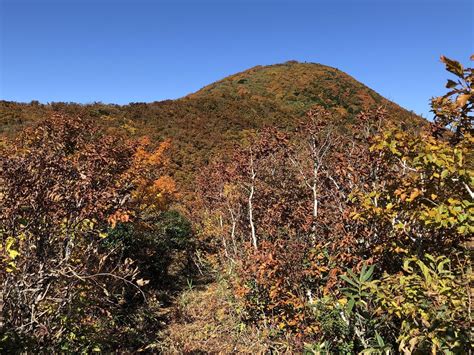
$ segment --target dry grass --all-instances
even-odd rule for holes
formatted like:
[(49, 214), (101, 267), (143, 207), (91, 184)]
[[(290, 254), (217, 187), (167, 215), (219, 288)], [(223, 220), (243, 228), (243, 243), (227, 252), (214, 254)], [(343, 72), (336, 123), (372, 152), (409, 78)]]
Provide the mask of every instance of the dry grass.
[(272, 342), (264, 331), (260, 331), (241, 323), (238, 313), (239, 307), (232, 298), (230, 289), (225, 281), (219, 281), (207, 285), (195, 287), (184, 292), (177, 302), (173, 321), (161, 335), (162, 339), (156, 348), (166, 353), (202, 353), (219, 354), (238, 353), (247, 354), (278, 353), (287, 353), (291, 352), (288, 345)]

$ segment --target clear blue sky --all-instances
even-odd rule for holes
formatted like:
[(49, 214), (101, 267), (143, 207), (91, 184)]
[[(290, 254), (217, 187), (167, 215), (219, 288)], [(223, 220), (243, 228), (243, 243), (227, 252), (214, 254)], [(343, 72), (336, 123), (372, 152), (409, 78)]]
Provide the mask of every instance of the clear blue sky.
[(469, 55), (474, 52), (474, 6), (471, 0), (343, 0), (310, 1), (288, 0), (284, 1), (256, 0), (170, 0), (166, 1), (124, 0), (0, 0), (0, 41), (0, 99), (28, 102), (34, 99), (44, 102), (59, 101), (122, 103), (178, 98), (226, 76), (259, 64), (271, 64), (293, 59), (329, 65), (343, 70), (388, 98), (415, 112), (429, 116), (428, 98), (442, 93), (446, 75), (439, 59), (441, 53), (469, 64)]

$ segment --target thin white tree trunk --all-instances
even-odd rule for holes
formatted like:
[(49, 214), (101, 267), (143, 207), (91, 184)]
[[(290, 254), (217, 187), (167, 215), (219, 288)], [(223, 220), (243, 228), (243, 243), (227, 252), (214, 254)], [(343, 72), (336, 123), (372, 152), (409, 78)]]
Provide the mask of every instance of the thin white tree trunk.
[(314, 181), (312, 186), (313, 198), (313, 212), (314, 222), (316, 222), (316, 218), (318, 217), (318, 208), (319, 204), (317, 190), (317, 171), (316, 164), (315, 162), (314, 175)]
[(257, 240), (254, 222), (253, 215), (253, 198), (255, 190), (255, 173), (253, 163), (253, 161), (252, 152), (250, 158), (251, 159), (250, 164), (251, 162), (251, 181), (250, 192), (248, 200), (249, 215), (249, 219), (251, 231), (251, 235), (253, 247), (257, 250)]

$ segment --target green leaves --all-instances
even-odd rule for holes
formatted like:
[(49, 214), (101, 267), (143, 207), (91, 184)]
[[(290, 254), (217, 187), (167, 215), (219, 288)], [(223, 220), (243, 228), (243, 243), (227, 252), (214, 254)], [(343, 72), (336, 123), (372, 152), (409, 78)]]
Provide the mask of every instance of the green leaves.
[(367, 268), (367, 266), (368, 265), (364, 264), (361, 271), (359, 280), (361, 284), (369, 280), (371, 277), (373, 273), (375, 266), (376, 265), (372, 265)]
[(368, 306), (364, 298), (369, 297), (374, 293), (376, 282), (371, 281), (372, 276), (375, 268), (375, 265), (368, 266), (364, 264), (359, 275), (354, 274), (353, 270), (347, 270), (346, 275), (340, 275), (340, 278), (353, 287), (347, 287), (342, 289), (342, 292), (348, 297), (347, 310), (350, 314), (355, 306), (362, 306), (365, 308)]
[(340, 278), (345, 281), (351, 285), (355, 287), (358, 287), (358, 283), (356, 279), (356, 281), (354, 281), (345, 275), (341, 275)]
[(465, 270), (462, 264), (452, 265), (451, 260), (445, 256), (437, 256), (426, 253), (423, 258), (412, 257), (404, 260), (403, 274), (386, 275), (380, 280), (377, 302), (382, 311), (387, 313), (402, 323), (398, 337), (399, 351), (439, 352), (448, 350), (456, 352), (462, 352), (469, 336), (469, 324), (465, 310), (468, 302), (468, 288), (469, 280), (468, 275), (470, 266)]

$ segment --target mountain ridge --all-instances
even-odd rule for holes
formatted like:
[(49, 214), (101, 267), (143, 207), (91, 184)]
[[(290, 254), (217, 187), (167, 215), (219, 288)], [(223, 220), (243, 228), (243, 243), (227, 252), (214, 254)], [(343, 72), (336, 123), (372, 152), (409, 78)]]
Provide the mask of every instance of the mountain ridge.
[(179, 99), (121, 105), (97, 103), (88, 104), (60, 103), (41, 104), (34, 101), (28, 104), (0, 101), (0, 136), (15, 136), (19, 130), (55, 112), (89, 117), (110, 128), (119, 129), (131, 136), (147, 135), (154, 143), (170, 137), (174, 143), (170, 153), (172, 174), (181, 186), (193, 187), (194, 173), (198, 171), (216, 156), (228, 154), (248, 133), (269, 126), (289, 131), (295, 130), (302, 116), (314, 105), (322, 106), (333, 111), (350, 123), (359, 112), (383, 106), (387, 111), (390, 119), (398, 125), (415, 127), (426, 121), (380, 95), (362, 83), (338, 69), (320, 64), (289, 61), (285, 63), (254, 67), (231, 75), (208, 85), (193, 93)]

